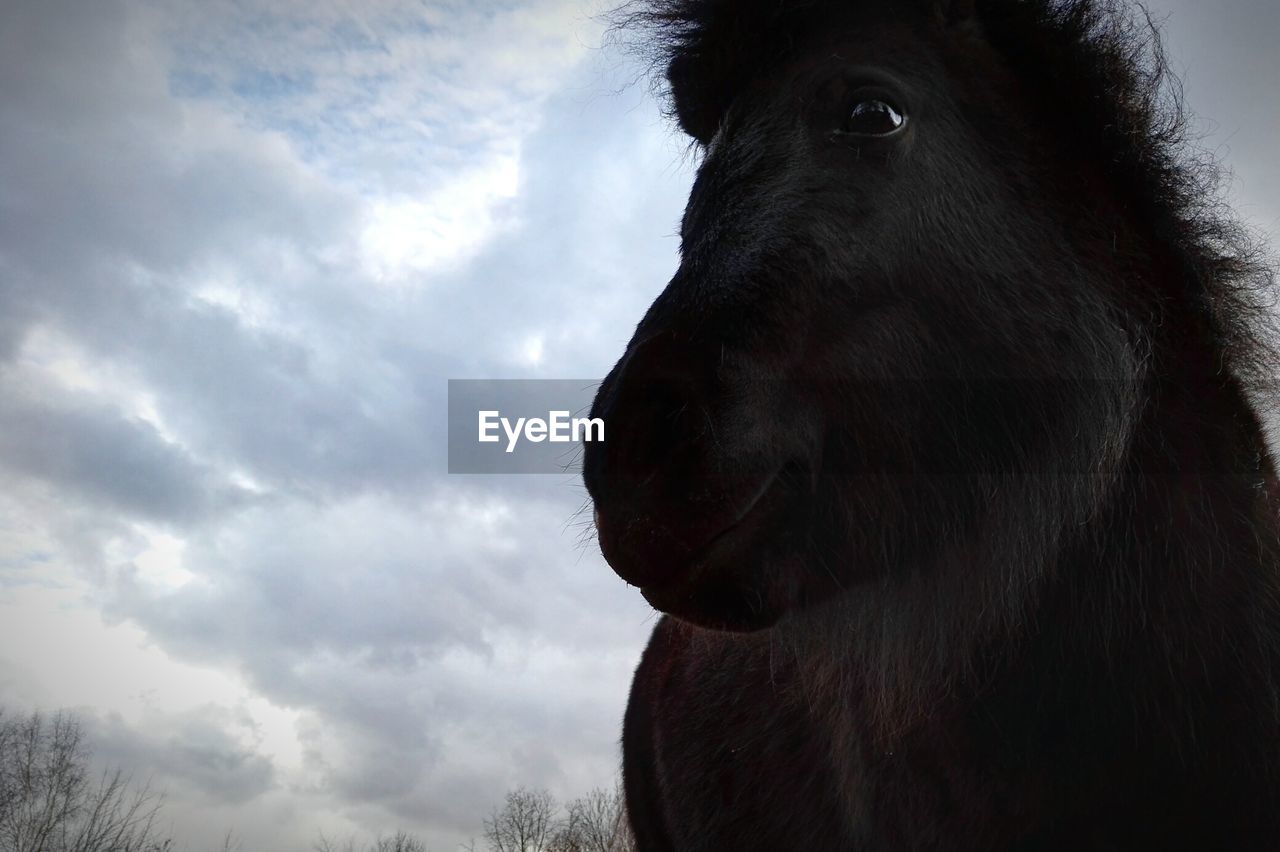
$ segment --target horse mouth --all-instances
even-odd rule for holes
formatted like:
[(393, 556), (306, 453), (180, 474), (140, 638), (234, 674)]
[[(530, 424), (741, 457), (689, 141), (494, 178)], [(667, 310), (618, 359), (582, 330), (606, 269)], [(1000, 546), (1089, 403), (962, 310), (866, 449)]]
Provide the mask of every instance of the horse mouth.
[(756, 587), (761, 579), (757, 567), (764, 557), (762, 543), (765, 536), (776, 531), (791, 501), (790, 491), (802, 472), (798, 463), (790, 462), (779, 466), (764, 478), (723, 527), (713, 534), (672, 574), (661, 580), (636, 584), (645, 600), (655, 609), (710, 626), (732, 627), (729, 619), (716, 616), (717, 611), (737, 612), (745, 601), (757, 600), (764, 607), (763, 597)]

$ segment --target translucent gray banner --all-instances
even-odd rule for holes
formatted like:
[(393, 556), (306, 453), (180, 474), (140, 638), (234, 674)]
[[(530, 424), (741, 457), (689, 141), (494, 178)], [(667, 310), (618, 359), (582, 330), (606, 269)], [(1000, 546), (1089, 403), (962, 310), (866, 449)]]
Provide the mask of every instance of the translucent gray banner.
[(600, 380), (448, 380), (448, 470), (450, 474), (534, 474), (579, 472), (584, 442), (604, 440), (608, 436), (605, 422), (588, 418), (589, 410)]

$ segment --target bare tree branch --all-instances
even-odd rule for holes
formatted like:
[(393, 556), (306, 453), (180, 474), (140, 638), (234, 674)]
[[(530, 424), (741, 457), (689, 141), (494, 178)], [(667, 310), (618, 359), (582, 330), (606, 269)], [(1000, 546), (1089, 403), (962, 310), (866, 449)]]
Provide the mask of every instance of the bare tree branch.
[(17, 719), (0, 712), (0, 848), (8, 852), (165, 852), (172, 849), (172, 839), (158, 837), (154, 823), (164, 800), (146, 785), (136, 788), (121, 770), (106, 770), (96, 785), (88, 780), (89, 755), (79, 721), (60, 712), (49, 719), (38, 713)]
[(503, 807), (494, 811), (484, 824), (484, 836), (492, 852), (551, 852), (550, 845), (558, 827), (555, 817), (557, 803), (547, 790), (532, 790), (521, 787), (507, 793)]

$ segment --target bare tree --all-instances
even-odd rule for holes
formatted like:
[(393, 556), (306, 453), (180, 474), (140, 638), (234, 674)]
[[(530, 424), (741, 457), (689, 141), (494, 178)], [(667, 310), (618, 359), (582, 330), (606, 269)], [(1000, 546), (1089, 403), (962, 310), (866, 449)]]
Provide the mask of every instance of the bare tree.
[(228, 831), (224, 836), (223, 842), (221, 847), (220, 852), (245, 852), (243, 844), (235, 835), (232, 831)]
[(577, 820), (577, 816), (571, 809), (565, 818), (557, 823), (551, 837), (547, 842), (544, 852), (585, 852), (581, 828)]
[(626, 817), (624, 799), (620, 786), (616, 785), (611, 789), (596, 788), (568, 804), (565, 826), (571, 835), (567, 840), (564, 852), (631, 852), (634, 844)]
[(427, 852), (426, 845), (420, 840), (402, 831), (398, 831), (393, 835), (386, 837), (379, 836), (369, 848), (369, 852)]
[(64, 824), (60, 833), (60, 842), (46, 848), (53, 852), (150, 852), (172, 849), (172, 839), (156, 839), (155, 821), (163, 802), (163, 797), (151, 791), (148, 785), (133, 787), (129, 777), (119, 769), (105, 772), (96, 787), (84, 789), (80, 795), (76, 814)]
[(357, 852), (357, 846), (354, 838), (348, 838), (345, 843), (340, 843), (325, 836), (321, 831), (318, 838), (313, 845), (313, 852)]
[(551, 852), (551, 842), (557, 835), (556, 802), (547, 790), (532, 790), (521, 787), (507, 793), (503, 807), (495, 810), (484, 822), (484, 835), (492, 852)]
[(341, 844), (325, 836), (321, 831), (313, 846), (313, 852), (357, 852), (356, 842), (354, 838), (348, 838), (346, 842)]
[(321, 833), (313, 846), (314, 852), (358, 852), (362, 848), (366, 852), (427, 852), (427, 846), (422, 840), (404, 831), (399, 831), (389, 836), (380, 835), (365, 846), (361, 848), (354, 838), (349, 838), (343, 843), (332, 840)]
[(638, 848), (625, 806), (620, 812), (616, 831), (612, 841), (613, 845), (609, 846), (610, 852), (638, 852)]
[(163, 799), (145, 785), (136, 788), (121, 770), (106, 770), (95, 785), (88, 775), (89, 755), (80, 723), (73, 717), (59, 713), (48, 719), (37, 713), (28, 717), (12, 718), (0, 711), (0, 847), (8, 852), (165, 852), (172, 848), (172, 840), (158, 836), (155, 823)]

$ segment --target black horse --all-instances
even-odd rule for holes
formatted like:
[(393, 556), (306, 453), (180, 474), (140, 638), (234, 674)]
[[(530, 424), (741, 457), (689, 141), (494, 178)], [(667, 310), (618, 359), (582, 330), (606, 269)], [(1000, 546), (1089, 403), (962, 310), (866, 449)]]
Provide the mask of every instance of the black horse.
[(608, 419), (608, 441), (589, 445), (583, 470), (609, 564), (663, 613), (635, 677), (623, 737), (627, 806), (641, 850), (1280, 849), (1280, 543), (1275, 480), (1258, 413), (1275, 361), (1267, 324), (1272, 278), (1264, 258), (1217, 200), (1214, 165), (1189, 154), (1180, 102), (1146, 14), (1103, 0), (659, 0), (623, 8), (665, 67), (673, 112), (703, 157), (682, 224), (682, 263), (600, 389), (592, 415)]

